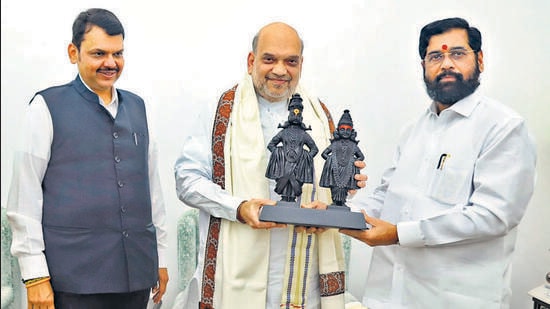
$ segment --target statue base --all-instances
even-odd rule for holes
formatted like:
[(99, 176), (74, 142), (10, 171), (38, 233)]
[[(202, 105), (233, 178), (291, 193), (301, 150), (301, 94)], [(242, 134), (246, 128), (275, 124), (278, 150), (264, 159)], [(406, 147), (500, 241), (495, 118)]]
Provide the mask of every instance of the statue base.
[(259, 221), (267, 221), (279, 223), (290, 224), (300, 226), (307, 226), (329, 228), (338, 228), (364, 230), (368, 229), (363, 214), (359, 212), (352, 212), (349, 207), (344, 205), (329, 205), (326, 210), (303, 208), (298, 204), (294, 202), (278, 201), (276, 206), (262, 206), (260, 213)]

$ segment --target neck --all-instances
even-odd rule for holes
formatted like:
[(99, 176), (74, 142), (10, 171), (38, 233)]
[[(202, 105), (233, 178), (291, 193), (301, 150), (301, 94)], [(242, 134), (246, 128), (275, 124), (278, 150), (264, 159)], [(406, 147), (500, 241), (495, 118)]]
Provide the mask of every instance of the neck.
[(257, 97), (259, 102), (261, 103), (270, 104), (279, 104), (286, 103), (287, 101), (286, 99), (282, 99), (278, 101), (270, 101), (261, 96), (258, 95)]
[(445, 104), (438, 102), (436, 102), (436, 110), (438, 115), (444, 110), (450, 107), (451, 106), (453, 105), (451, 104)]

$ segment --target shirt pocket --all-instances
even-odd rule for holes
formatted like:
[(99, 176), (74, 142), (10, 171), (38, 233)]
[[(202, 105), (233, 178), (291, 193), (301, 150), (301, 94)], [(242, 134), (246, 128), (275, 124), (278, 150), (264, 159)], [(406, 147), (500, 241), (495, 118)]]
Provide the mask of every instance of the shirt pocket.
[(461, 203), (467, 203), (471, 181), (470, 169), (466, 168), (456, 167), (448, 165), (443, 169), (435, 169), (432, 173), (430, 180), (427, 187), (427, 196), (439, 202), (446, 204), (453, 205)]

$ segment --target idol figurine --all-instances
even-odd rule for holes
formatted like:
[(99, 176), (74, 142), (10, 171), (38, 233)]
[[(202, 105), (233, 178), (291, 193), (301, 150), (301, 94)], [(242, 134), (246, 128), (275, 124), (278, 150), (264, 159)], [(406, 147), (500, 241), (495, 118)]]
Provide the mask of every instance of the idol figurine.
[(331, 143), (321, 154), (322, 158), (326, 160), (323, 169), (320, 180), (320, 186), (330, 188), (333, 202), (333, 204), (329, 205), (329, 209), (333, 208), (337, 209), (343, 207), (349, 211), (349, 207), (345, 204), (347, 196), (349, 190), (355, 190), (359, 189), (357, 182), (353, 176), (360, 173), (359, 168), (354, 165), (354, 161), (363, 161), (365, 157), (359, 147), (357, 146), (358, 142), (356, 139), (357, 134), (353, 127), (353, 122), (348, 109), (345, 109), (334, 133), (334, 137), (331, 141)]
[[(302, 187), (304, 183), (314, 183), (314, 170), (313, 159), (319, 151), (312, 138), (306, 131), (312, 130), (303, 123), (303, 108), (302, 99), (299, 94), (293, 94), (288, 106), (289, 113), (288, 120), (278, 126), (283, 129), (271, 139), (267, 147), (271, 153), (265, 176), (276, 181), (275, 192), (281, 196), (281, 200), (277, 202), (276, 207), (262, 207), (259, 220), (303, 226), (356, 229), (367, 229), (363, 214), (351, 211), (344, 204), (347, 191), (351, 189), (358, 189), (353, 178), (355, 173), (359, 173), (358, 169), (350, 168), (354, 163), (353, 157), (346, 157), (348, 164), (342, 169), (347, 173), (351, 173), (351, 183), (337, 181), (341, 176), (337, 167), (327, 170), (326, 174), (330, 179), (326, 181), (329, 187), (334, 188), (332, 194), (337, 197), (338, 209), (347, 209), (348, 211), (336, 211), (331, 204), (327, 210), (301, 208), (298, 198), (302, 195)], [(340, 157), (350, 152), (342, 149), (347, 146), (349, 141), (351, 146), (357, 147), (354, 132), (352, 128), (351, 117), (348, 122), (341, 124), (342, 133), (335, 133), (335, 141), (340, 141), (332, 146), (331, 150), (325, 150), (327, 158), (336, 165), (340, 164)], [(362, 153), (353, 149), (351, 154), (362, 160)], [(341, 193), (340, 186), (341, 182), (343, 193)], [(332, 155), (337, 157), (332, 159)]]
[[(283, 124), (278, 124), (282, 130), (272, 138), (267, 147), (271, 153), (270, 159), (266, 173), (267, 178), (276, 180), (275, 192), (281, 196), (281, 201), (295, 203), (297, 197), (301, 196), (303, 183), (313, 183), (313, 157), (318, 153), (318, 149), (310, 135), (306, 131), (312, 129), (303, 123), (303, 117), (302, 113), (303, 109), (302, 99), (299, 94), (293, 94), (288, 106), (289, 113), (288, 120)], [(308, 151), (303, 147), (307, 145)]]

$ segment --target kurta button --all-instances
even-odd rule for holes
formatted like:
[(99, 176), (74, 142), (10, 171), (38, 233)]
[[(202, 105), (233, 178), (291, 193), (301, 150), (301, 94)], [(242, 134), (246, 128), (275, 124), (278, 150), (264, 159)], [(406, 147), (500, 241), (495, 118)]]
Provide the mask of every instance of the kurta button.
[(122, 160), (117, 156), (115, 156), (114, 159), (115, 162), (118, 163)]
[(113, 136), (116, 140), (118, 137), (118, 132), (113, 132)]
[(123, 231), (122, 234), (126, 239), (128, 236), (128, 232), (127, 231)]
[(125, 185), (124, 184), (123, 182), (119, 180), (118, 183), (117, 183), (120, 188), (121, 188)]
[(125, 208), (127, 207), (123, 206), (121, 208), (121, 212), (124, 213), (125, 213), (127, 209)]

